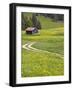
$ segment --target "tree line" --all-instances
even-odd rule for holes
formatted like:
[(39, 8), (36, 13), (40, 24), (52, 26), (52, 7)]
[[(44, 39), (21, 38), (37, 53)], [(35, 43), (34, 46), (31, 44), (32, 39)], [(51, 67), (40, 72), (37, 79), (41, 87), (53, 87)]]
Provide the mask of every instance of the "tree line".
[(22, 17), (21, 23), (22, 27), (21, 25), (22, 29), (23, 30), (24, 30), (29, 27), (36, 27), (37, 29), (41, 29), (41, 24), (39, 20), (37, 18), (35, 13), (33, 13), (31, 17), (27, 16), (24, 16), (24, 13), (23, 12), (21, 17)]
[(37, 16), (40, 16), (38, 15), (43, 16), (46, 18), (51, 18), (52, 20), (57, 22), (58, 21), (62, 21), (63, 23), (64, 19), (64, 15), (62, 14), (51, 14), (37, 13), (32, 13), (31, 17), (27, 15), (26, 17), (24, 12), (23, 14), (22, 12), (21, 17), (21, 26), (22, 30), (24, 30), (29, 27), (36, 27), (37, 29), (41, 29), (42, 28), (41, 25), (40, 21), (37, 19)]

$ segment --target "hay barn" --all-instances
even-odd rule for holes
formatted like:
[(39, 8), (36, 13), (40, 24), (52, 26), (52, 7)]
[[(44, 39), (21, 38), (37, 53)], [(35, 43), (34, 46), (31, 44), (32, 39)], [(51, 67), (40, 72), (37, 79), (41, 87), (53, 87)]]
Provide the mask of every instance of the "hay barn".
[(35, 27), (28, 27), (26, 30), (26, 34), (33, 34), (38, 33), (38, 29)]

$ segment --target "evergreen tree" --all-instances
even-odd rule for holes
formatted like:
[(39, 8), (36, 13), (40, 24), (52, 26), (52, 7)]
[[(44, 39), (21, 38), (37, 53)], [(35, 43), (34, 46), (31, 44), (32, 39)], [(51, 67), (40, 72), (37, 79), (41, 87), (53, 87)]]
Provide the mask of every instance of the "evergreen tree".
[(32, 19), (33, 27), (36, 27), (37, 29), (41, 29), (41, 25), (39, 21), (40, 20), (37, 20), (36, 14), (32, 14)]
[(36, 14), (32, 14), (32, 17), (28, 16), (25, 16), (24, 12), (23, 14), (22, 12), (21, 21), (21, 29), (24, 30), (29, 27), (36, 27), (37, 29), (41, 29), (41, 25), (39, 21), (40, 20), (37, 20)]
[(25, 25), (24, 14), (22, 12), (21, 17), (21, 29), (24, 30), (25, 29)]

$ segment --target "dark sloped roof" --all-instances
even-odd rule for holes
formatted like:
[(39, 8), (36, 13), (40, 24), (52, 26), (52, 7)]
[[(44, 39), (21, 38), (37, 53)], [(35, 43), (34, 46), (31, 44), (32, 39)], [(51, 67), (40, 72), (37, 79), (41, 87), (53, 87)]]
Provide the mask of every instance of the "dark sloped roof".
[(28, 31), (32, 31), (36, 28), (34, 27), (29, 27), (25, 30)]

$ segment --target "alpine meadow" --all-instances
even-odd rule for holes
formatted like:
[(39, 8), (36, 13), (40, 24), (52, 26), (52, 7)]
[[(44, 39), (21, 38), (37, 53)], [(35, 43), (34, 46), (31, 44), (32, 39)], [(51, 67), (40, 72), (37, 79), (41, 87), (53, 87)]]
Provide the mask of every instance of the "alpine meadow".
[(22, 42), (21, 45), (22, 43), (21, 58), (21, 76), (25, 78), (26, 77), (35, 77), (52, 76), (63, 76), (64, 74), (64, 15), (62, 14), (53, 14), (37, 13), (30, 13), (22, 12), (21, 15), (21, 38)]

